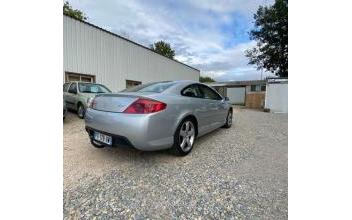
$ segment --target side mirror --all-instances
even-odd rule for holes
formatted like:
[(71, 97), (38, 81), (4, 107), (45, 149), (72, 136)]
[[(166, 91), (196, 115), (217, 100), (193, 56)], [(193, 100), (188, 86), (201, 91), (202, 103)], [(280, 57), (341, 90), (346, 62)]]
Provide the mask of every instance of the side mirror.
[(229, 97), (225, 97), (224, 99), (225, 101), (229, 101)]

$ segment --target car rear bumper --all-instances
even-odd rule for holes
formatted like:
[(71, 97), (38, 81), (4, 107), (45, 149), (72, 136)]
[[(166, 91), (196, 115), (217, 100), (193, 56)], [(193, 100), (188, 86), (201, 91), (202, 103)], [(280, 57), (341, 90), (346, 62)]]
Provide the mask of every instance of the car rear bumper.
[[(106, 132), (94, 129), (87, 126), (85, 128), (91, 140), (95, 139), (94, 138), (94, 132), (98, 132), (112, 137), (112, 146), (119, 146), (130, 147), (134, 147), (131, 143), (126, 137), (113, 134), (107, 133)], [(97, 142), (103, 144), (105, 144), (100, 142), (95, 140)]]
[(145, 151), (152, 151), (170, 148), (173, 143), (173, 132), (171, 126), (164, 122), (166, 115), (162, 113), (150, 114), (130, 114), (110, 112), (99, 111), (89, 108), (88, 108), (85, 115), (85, 122), (87, 131), (92, 139), (92, 131), (96, 130), (97, 131), (109, 135), (113, 137), (113, 145), (123, 145), (132, 146), (137, 149)]

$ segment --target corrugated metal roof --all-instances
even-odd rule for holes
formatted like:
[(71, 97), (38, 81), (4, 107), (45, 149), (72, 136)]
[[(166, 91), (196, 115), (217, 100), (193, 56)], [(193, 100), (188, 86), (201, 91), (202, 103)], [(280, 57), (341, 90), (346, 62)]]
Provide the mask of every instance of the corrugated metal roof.
[(76, 20), (86, 24), (103, 31), (110, 34), (114, 36), (122, 39), (134, 44), (143, 48), (151, 51), (157, 54), (166, 58), (174, 61), (178, 63), (186, 66), (195, 70), (200, 71), (200, 70), (195, 68), (191, 66), (171, 58), (161, 55), (153, 50), (145, 46), (128, 39), (117, 34), (104, 29), (100, 27), (86, 21), (83, 21), (78, 19), (64, 14), (64, 16), (69, 17)]

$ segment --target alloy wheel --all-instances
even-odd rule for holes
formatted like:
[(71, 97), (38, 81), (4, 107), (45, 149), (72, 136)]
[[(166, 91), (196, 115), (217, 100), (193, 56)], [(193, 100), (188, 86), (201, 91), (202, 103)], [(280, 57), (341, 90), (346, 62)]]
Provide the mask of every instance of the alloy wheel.
[(231, 111), (228, 113), (227, 122), (228, 125), (232, 125), (232, 113)]
[(187, 152), (192, 148), (195, 138), (195, 129), (193, 123), (190, 121), (185, 121), (182, 125), (180, 130), (179, 137), (180, 148), (185, 152)]

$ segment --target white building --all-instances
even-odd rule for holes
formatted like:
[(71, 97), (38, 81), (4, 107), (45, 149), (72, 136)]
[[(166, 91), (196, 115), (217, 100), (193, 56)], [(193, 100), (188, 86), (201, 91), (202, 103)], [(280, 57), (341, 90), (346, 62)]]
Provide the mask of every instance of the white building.
[(230, 103), (239, 105), (243, 105), (249, 108), (263, 109), (267, 111), (278, 113), (288, 113), (288, 78), (272, 77), (274, 78), (268, 78), (265, 80), (236, 81), (222, 82), (216, 82), (208, 84), (213, 87), (223, 95), (229, 97)]
[(64, 15), (63, 22), (63, 30), (64, 58), (63, 56), (64, 69), (63, 78), (64, 82), (71, 81), (79, 81), (94, 82), (104, 84), (113, 91), (118, 91), (134, 85), (156, 81), (173, 80), (192, 80), (199, 81), (200, 71), (192, 67), (182, 63), (165, 57), (154, 52), (148, 48), (103, 29), (89, 23), (77, 20)]
[(267, 80), (267, 84), (266, 86), (267, 88), (265, 100), (265, 108), (270, 110), (271, 112), (284, 113), (288, 113), (288, 79), (284, 78), (280, 78), (274, 79), (276, 78), (272, 78)]

